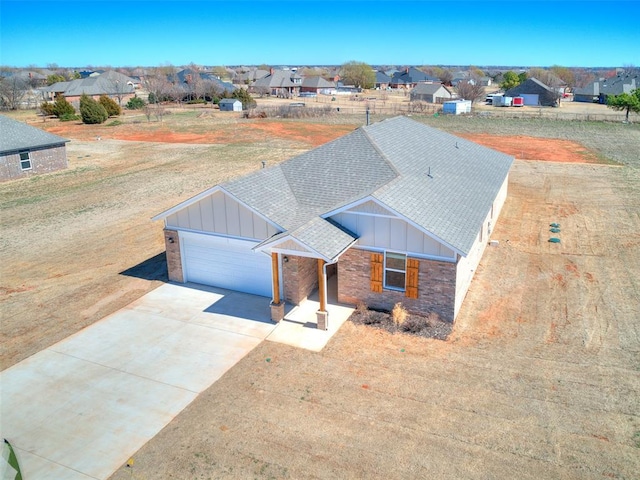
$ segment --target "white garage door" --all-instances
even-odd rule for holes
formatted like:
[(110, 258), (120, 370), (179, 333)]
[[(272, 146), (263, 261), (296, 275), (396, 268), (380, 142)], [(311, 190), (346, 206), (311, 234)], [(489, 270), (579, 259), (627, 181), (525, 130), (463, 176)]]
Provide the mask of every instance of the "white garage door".
[(268, 297), (272, 295), (271, 276), (271, 258), (263, 253), (250, 250), (258, 243), (255, 242), (181, 232), (181, 241), (183, 249), (183, 263), (185, 270), (186, 281), (204, 284)]
[(522, 94), (519, 96), (523, 97), (524, 101), (524, 105), (531, 106), (537, 106), (539, 103), (539, 95), (537, 94)]

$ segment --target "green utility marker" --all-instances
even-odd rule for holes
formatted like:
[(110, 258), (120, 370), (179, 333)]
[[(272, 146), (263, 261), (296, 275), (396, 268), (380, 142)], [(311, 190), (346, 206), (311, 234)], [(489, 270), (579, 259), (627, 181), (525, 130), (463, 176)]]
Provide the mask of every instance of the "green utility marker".
[(560, 226), (560, 224), (553, 222), (555, 223), (551, 223), (550, 226), (551, 227), (555, 228), (559, 228)]
[(555, 237), (551, 237), (548, 241), (548, 242), (553, 243), (559, 243), (562, 241), (559, 238)]
[(560, 229), (556, 227), (552, 227), (550, 230), (550, 232), (555, 233), (559, 233), (561, 230)]

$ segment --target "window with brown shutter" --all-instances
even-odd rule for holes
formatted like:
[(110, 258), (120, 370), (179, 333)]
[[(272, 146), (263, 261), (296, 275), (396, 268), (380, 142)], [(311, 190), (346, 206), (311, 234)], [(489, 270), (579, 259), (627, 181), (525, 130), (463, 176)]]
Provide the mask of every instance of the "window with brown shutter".
[(411, 298), (418, 299), (419, 268), (419, 260), (415, 259), (407, 259), (406, 276), (406, 290), (405, 295), (407, 298)]
[(383, 255), (378, 253), (371, 253), (371, 275), (370, 277), (371, 291), (377, 293), (382, 293), (383, 267)]

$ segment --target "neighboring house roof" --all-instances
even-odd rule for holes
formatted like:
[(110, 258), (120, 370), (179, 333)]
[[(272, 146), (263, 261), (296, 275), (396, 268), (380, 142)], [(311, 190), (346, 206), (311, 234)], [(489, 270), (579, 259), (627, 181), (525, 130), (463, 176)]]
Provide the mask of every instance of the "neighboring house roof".
[(41, 90), (56, 93), (61, 93), (66, 97), (86, 95), (100, 95), (104, 94), (109, 95), (134, 93), (134, 87), (135, 81), (129, 77), (114, 71), (108, 71), (104, 73), (96, 76), (91, 76), (66, 82), (58, 82)]
[[(379, 202), (391, 211), (438, 239), (461, 255), (468, 255), (481, 226), (506, 177), (514, 158), (404, 117), (395, 117), (357, 130), (349, 134), (282, 163), (227, 182), (208, 191), (212, 192), (221, 189), (251, 208), (283, 231), (259, 245), (263, 246), (289, 238), (305, 245), (327, 260), (334, 260), (357, 239), (354, 235), (331, 221), (328, 217), (352, 204), (369, 199)], [(158, 215), (155, 219), (164, 218), (202, 198), (202, 194)]]
[(230, 99), (221, 99), (219, 102), (219, 104), (228, 104), (243, 103), (239, 100), (234, 98)]
[(6, 154), (14, 152), (50, 146), (60, 146), (70, 141), (63, 138), (2, 115), (0, 115), (0, 154)]
[(299, 76), (290, 71), (274, 70), (272, 72), (265, 76), (256, 80), (251, 86), (255, 88), (265, 87), (270, 88), (291, 88), (301, 85), (293, 83), (292, 78), (300, 78)]
[(636, 75), (618, 75), (618, 76), (607, 79), (600, 83), (599, 88), (600, 88), (600, 92), (606, 95), (618, 95), (624, 93), (629, 93), (639, 87), (640, 87), (640, 78)]
[(269, 71), (261, 69), (251, 69), (251, 70), (244, 72), (240, 74), (236, 77), (236, 81), (242, 82), (247, 81), (251, 82), (263, 77), (269, 74)]
[(192, 70), (188, 69), (184, 69), (174, 74), (170, 75), (181, 84), (187, 84), (191, 83), (193, 77), (198, 75), (202, 81), (212, 83), (216, 85), (223, 91), (233, 92), (236, 88), (233, 84), (226, 82), (221, 81), (219, 78), (212, 74), (204, 72), (196, 72)]
[(410, 67), (398, 72), (394, 73), (391, 82), (393, 84), (411, 84), (423, 82), (439, 82), (439, 79), (430, 76), (414, 67)]
[(320, 76), (307, 76), (309, 77), (304, 77), (302, 83), (301, 87), (312, 88), (335, 88), (335, 82), (330, 82)]
[(422, 83), (419, 84), (411, 90), (411, 94), (428, 95), (432, 95), (443, 89), (450, 94), (452, 93), (445, 87), (441, 84), (430, 84)]
[(391, 81), (391, 77), (385, 73), (380, 71), (376, 71), (376, 75), (375, 82), (376, 85), (381, 84), (389, 84)]

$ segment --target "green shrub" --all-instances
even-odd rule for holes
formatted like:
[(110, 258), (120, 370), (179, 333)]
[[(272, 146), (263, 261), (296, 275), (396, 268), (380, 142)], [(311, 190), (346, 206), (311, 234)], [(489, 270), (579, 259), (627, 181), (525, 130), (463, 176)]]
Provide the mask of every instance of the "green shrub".
[[(145, 104), (144, 100), (138, 97), (134, 97), (130, 99), (126, 105), (126, 108), (131, 110), (135, 110), (144, 108)], [(155, 103), (151, 101), (151, 95), (153, 94), (149, 94), (150, 103)]]
[(107, 126), (114, 126), (123, 125), (124, 123), (122, 121), (118, 120), (114, 120), (107, 124)]
[(237, 89), (232, 92), (230, 97), (235, 98), (241, 101), (243, 105), (243, 110), (245, 110), (256, 107), (256, 102), (246, 89)]
[(82, 118), (80, 116), (74, 113), (72, 114), (66, 113), (59, 117), (59, 120), (62, 122), (73, 121), (79, 120)]
[(83, 94), (80, 99), (80, 113), (84, 124), (100, 124), (105, 122), (108, 118), (108, 114), (105, 108), (98, 102), (85, 94)]
[(186, 102), (186, 104), (206, 104), (206, 101), (203, 99), (194, 99)]
[(75, 115), (76, 113), (75, 108), (68, 102), (64, 96), (59, 94), (56, 97), (55, 101), (53, 105), (53, 114), (60, 118), (65, 115)]
[(53, 103), (49, 102), (43, 102), (40, 106), (40, 110), (42, 114), (47, 116), (51, 116), (55, 115), (55, 107)]
[(99, 99), (99, 103), (105, 108), (109, 117), (116, 116), (120, 115), (122, 113), (119, 105), (112, 99), (105, 95), (101, 95)]

